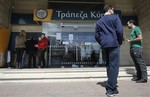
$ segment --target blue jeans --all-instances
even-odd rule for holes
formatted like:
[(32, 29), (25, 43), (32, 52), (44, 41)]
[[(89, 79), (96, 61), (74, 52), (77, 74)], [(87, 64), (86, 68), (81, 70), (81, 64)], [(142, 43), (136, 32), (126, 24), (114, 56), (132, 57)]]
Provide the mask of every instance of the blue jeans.
[(120, 59), (120, 47), (110, 47), (112, 48), (108, 47), (110, 48), (105, 48), (103, 49), (105, 54), (106, 62), (107, 75), (108, 79), (106, 83), (106, 87), (105, 87), (107, 92), (111, 92), (109, 93), (113, 92), (112, 93), (117, 90), (117, 79), (119, 71)]
[(130, 48), (130, 54), (132, 58), (135, 65), (136, 72), (137, 74), (137, 78), (140, 79), (146, 79), (147, 81), (147, 69), (146, 65), (144, 61), (143, 54), (143, 49), (142, 48), (134, 47), (132, 48)]

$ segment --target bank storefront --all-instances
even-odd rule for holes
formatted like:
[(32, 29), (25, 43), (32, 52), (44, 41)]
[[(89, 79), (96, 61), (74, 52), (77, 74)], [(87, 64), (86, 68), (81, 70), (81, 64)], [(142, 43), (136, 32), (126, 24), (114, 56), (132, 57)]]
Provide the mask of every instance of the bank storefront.
[[(96, 42), (95, 37), (95, 24), (98, 19), (102, 16), (103, 16), (103, 12), (100, 10), (101, 11), (91, 10), (61, 10), (49, 9), (45, 10), (43, 9), (39, 9), (34, 11), (34, 20), (42, 23), (42, 32), (45, 33), (49, 40), (50, 44), (48, 48), (47, 57), (47, 62), (49, 67), (94, 67), (103, 66), (104, 64), (104, 60), (102, 56), (102, 51), (100, 45)], [(115, 14), (120, 16), (121, 19), (121, 11), (115, 11)]]
[[(1, 45), (1, 49), (6, 49), (2, 51), (1, 58), (0, 67), (7, 67), (6, 60), (4, 60), (6, 56), (4, 55), (7, 50), (7, 45), (9, 46), (8, 48), (11, 52), (12, 57), (11, 62), (12, 67), (16, 67), (16, 54), (14, 46), (15, 41), (15, 37), (18, 35), (21, 30), (25, 30), (28, 36), (34, 37), (37, 41), (41, 34), (42, 30), (46, 34), (50, 42), (50, 43), (46, 57), (48, 67), (85, 67), (92, 66), (96, 63), (97, 64), (93, 66), (101, 66), (102, 62), (103, 62), (101, 49), (98, 49), (97, 44), (94, 38), (95, 28), (95, 22), (103, 15), (101, 11), (106, 4), (110, 4), (114, 6), (115, 10), (119, 10), (118, 12), (123, 24), (124, 36), (125, 40), (129, 38), (129, 33), (130, 31), (127, 26), (127, 21), (131, 19), (137, 21), (143, 33), (143, 42), (144, 58), (146, 63), (149, 64), (149, 46), (147, 45), (149, 42), (149, 22), (144, 22), (149, 20), (149, 11), (145, 10), (150, 7), (148, 1), (144, 2), (133, 0), (134, 1), (128, 0), (123, 1), (103, 0), (46, 0), (37, 0), (39, 1), (33, 0), (29, 1), (25, 0), (19, 1), (21, 0), (15, 0), (14, 2), (12, 1), (13, 6), (10, 5), (11, 11), (6, 8), (7, 3), (1, 4), (3, 7), (1, 14), (2, 20), (1, 18), (3, 24), (7, 25), (9, 24), (11, 31), (10, 35), (8, 35), (1, 33), (2, 40), (6, 38), (10, 42), (2, 41)], [(130, 55), (129, 51), (130, 47), (128, 43), (124, 42), (121, 48), (120, 65), (134, 65)], [(28, 64), (28, 53), (26, 59), (26, 64)], [(8, 11), (10, 11), (11, 14), (8, 14)], [(9, 18), (8, 20), (5, 18)], [(140, 5), (142, 6), (135, 6)], [(37, 60), (38, 63), (38, 57)]]

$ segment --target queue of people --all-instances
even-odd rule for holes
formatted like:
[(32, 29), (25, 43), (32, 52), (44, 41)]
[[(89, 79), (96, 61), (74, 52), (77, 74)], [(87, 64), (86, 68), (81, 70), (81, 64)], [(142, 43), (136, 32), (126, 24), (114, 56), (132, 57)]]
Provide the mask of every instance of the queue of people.
[[(46, 66), (45, 57), (45, 53), (47, 49), (48, 45), (48, 40), (43, 32), (40, 38), (39, 36), (39, 40), (37, 40), (33, 37), (28, 36), (28, 39), (25, 31), (26, 30), (21, 30), (21, 33), (20, 31), (19, 35), (16, 36), (15, 41), (15, 48), (17, 57), (16, 64), (16, 68), (19, 69), (27, 67), (28, 68), (45, 68)], [(26, 60), (26, 56), (28, 53), (28, 61), (27, 65), (25, 64)]]
[[(118, 82), (117, 80), (119, 72), (120, 60), (120, 48), (122, 44), (123, 40), (123, 27), (120, 18), (116, 15), (114, 13), (114, 7), (110, 5), (106, 5), (104, 8), (105, 13), (104, 14), (96, 23), (95, 39), (99, 44), (101, 46), (105, 61), (106, 68), (107, 74), (108, 79), (107, 79), (105, 87), (106, 91), (106, 96), (111, 97), (119, 94), (118, 87)], [(44, 33), (42, 33), (42, 34), (38, 41), (36, 41), (32, 36), (29, 40), (27, 39), (26, 38), (26, 34), (24, 30), (22, 30), (16, 38), (15, 41), (15, 46), (17, 57), (16, 69), (17, 68), (23, 68), (25, 63), (25, 57), (27, 52), (29, 56), (28, 63), (28, 67), (31, 68), (36, 68), (34, 67), (42, 68), (46, 67), (45, 57), (45, 53), (47, 49), (48, 43), (48, 39), (46, 38)], [(127, 23), (128, 26), (131, 30), (129, 39), (127, 39), (127, 41), (130, 45), (130, 54), (135, 66), (136, 72), (136, 76), (131, 79), (132, 81), (136, 81), (138, 83), (146, 83), (148, 80), (147, 73), (147, 69), (146, 65), (144, 61), (143, 54), (142, 40), (143, 38), (141, 29), (137, 26), (135, 25), (135, 21), (130, 19)], [(95, 58), (90, 56), (93, 54), (89, 51), (91, 51), (91, 47), (85, 47), (84, 43), (81, 43), (80, 47), (81, 49), (81, 61), (84, 61), (86, 57), (89, 61), (90, 58), (94, 58), (93, 61)], [(38, 58), (38, 62), (36, 65), (36, 54)], [(69, 48), (67, 48), (66, 53), (68, 49)], [(87, 54), (86, 52), (87, 49)], [(93, 52), (96, 53), (98, 52)]]
[[(107, 79), (105, 87), (106, 91), (106, 95), (109, 97), (112, 97), (119, 94), (118, 85), (118, 80), (117, 82), (119, 72), (120, 60), (120, 48), (124, 39), (123, 36), (123, 27), (120, 18), (116, 15), (114, 13), (114, 7), (110, 5), (106, 5), (104, 8), (105, 13), (104, 14), (96, 23), (95, 39), (99, 44), (101, 47), (102, 51), (105, 56), (104, 55), (106, 69), (107, 73)], [(43, 32), (37, 43), (34, 39), (32, 37), (29, 42), (26, 39), (26, 34), (24, 30), (23, 29), (17, 37), (16, 35), (15, 43), (15, 47), (17, 55), (17, 61), (16, 68), (23, 68), (24, 64), (24, 57), (26, 53), (26, 49), (29, 56), (29, 64), (28, 62), (29, 67), (35, 67), (42, 68), (46, 67), (45, 57), (45, 53), (47, 49), (48, 43), (48, 39), (46, 38), (44, 33)], [(137, 26), (135, 24), (135, 20), (131, 20), (126, 23), (131, 30), (129, 39), (127, 39), (127, 42), (130, 43), (130, 54), (135, 66), (136, 72), (136, 76), (131, 79), (132, 81), (136, 81), (138, 83), (147, 83), (148, 79), (147, 74), (147, 68), (143, 57), (142, 40), (143, 38), (141, 29)], [(92, 55), (93, 54), (89, 53), (91, 50), (89, 48), (87, 49), (82, 42), (80, 46), (81, 50), (81, 61), (83, 61), (86, 55), (87, 58), (87, 59), (92, 57), (88, 55)], [(38, 64), (36, 64), (36, 57), (35, 55), (39, 56), (38, 57)], [(87, 53), (88, 51), (87, 55), (84, 50), (88, 50)], [(33, 65), (31, 62), (33, 58)], [(26, 47), (27, 44), (29, 48)]]

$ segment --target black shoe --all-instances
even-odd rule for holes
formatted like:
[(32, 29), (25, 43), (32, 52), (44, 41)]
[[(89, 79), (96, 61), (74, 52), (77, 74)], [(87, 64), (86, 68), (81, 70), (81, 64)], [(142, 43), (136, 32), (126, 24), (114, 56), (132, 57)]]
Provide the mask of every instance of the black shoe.
[(136, 81), (136, 83), (147, 83), (147, 80), (146, 79), (143, 79)]
[(135, 81), (141, 80), (139, 78), (135, 77), (130, 80)]
[(119, 95), (119, 91), (117, 90), (112, 93), (108, 92), (105, 94), (109, 97), (111, 97)]

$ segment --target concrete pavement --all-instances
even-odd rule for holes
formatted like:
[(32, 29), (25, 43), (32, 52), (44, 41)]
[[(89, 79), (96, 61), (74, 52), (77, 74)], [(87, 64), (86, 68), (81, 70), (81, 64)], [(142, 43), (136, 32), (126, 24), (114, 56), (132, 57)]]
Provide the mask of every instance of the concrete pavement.
[[(72, 68), (68, 69), (65, 68), (59, 69), (11, 69), (3, 68), (5, 69), (0, 69), (0, 97), (107, 97), (104, 92), (106, 92), (104, 87), (105, 85), (105, 81), (107, 80), (105, 68)], [(134, 67), (121, 67), (118, 79), (118, 85), (119, 95), (114, 97), (150, 97), (150, 81), (149, 79), (147, 83), (137, 83), (131, 80), (132, 77), (135, 72)], [(150, 77), (150, 68), (148, 65), (148, 77)], [(35, 74), (37, 78), (35, 80)]]
[[(33, 82), (35, 83), (30, 82), (26, 82), (14, 83), (8, 82), (4, 83), (0, 83), (0, 97), (107, 97), (105, 94), (105, 90), (104, 85), (105, 87), (105, 81), (69, 81), (65, 82)], [(150, 97), (150, 81), (149, 79), (148, 83), (137, 83), (133, 81), (129, 80), (120, 80), (119, 79), (118, 84), (119, 95), (114, 97)]]

